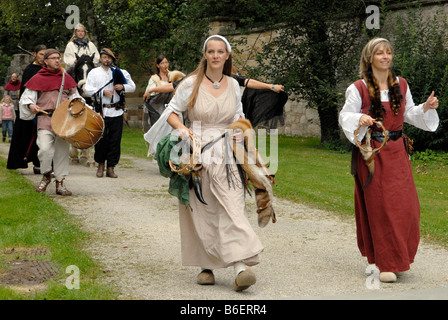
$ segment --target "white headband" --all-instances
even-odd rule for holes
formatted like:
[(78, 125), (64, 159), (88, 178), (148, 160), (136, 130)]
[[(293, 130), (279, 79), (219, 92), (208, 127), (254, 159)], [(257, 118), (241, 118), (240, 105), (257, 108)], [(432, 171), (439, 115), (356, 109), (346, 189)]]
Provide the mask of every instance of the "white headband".
[(227, 50), (230, 54), (232, 50), (230, 44), (226, 38), (220, 35), (213, 35), (211, 36), (205, 40), (203, 48), (204, 53), (206, 49), (206, 46), (209, 40), (214, 40), (212, 39), (217, 38), (221, 40), (226, 44)]

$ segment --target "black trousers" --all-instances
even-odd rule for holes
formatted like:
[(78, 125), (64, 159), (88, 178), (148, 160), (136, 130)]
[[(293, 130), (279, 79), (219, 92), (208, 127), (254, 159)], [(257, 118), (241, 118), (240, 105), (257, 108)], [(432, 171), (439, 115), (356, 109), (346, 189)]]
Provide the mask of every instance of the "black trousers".
[(104, 130), (102, 138), (95, 144), (95, 151), (94, 158), (97, 163), (106, 163), (107, 167), (115, 167), (118, 163), (120, 158), (121, 152), (121, 142), (123, 127), (123, 115), (116, 117), (104, 117)]

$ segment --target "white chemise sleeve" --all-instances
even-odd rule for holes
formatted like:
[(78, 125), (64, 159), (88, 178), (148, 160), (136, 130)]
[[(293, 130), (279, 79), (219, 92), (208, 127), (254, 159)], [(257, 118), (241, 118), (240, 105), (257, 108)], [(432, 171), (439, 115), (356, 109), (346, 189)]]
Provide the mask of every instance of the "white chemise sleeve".
[[(351, 84), (347, 89), (345, 94), (346, 98), (345, 103), (339, 115), (339, 123), (344, 133), (347, 138), (351, 143), (355, 144), (355, 137), (354, 133), (359, 125), (359, 120), (363, 114), (361, 111), (362, 107), (362, 100), (358, 90), (354, 84)], [(365, 135), (367, 131), (367, 127), (361, 127), (358, 132), (358, 141), (361, 141)]]
[(243, 107), (241, 99), (241, 89), (237, 80), (236, 80), (232, 77), (228, 77), (228, 81), (229, 79), (234, 87), (234, 88), (236, 95), (236, 104), (234, 121), (237, 121), (240, 117), (244, 119), (245, 117), (244, 113), (243, 112)]
[(168, 117), (173, 113), (177, 114), (181, 122), (183, 122), (183, 117), (182, 113), (187, 111), (187, 103), (193, 89), (194, 77), (188, 77), (179, 84), (172, 99), (166, 107), (164, 111), (156, 122), (148, 131), (144, 136), (145, 141), (149, 143), (148, 155), (157, 153), (156, 152), (158, 142), (165, 136), (171, 133), (173, 129), (167, 121)]
[(404, 121), (420, 129), (433, 132), (436, 131), (439, 124), (439, 119), (437, 111), (434, 109), (427, 110), (426, 114), (423, 110), (424, 103), (415, 106), (412, 96), (411, 92), (408, 85), (408, 89), (406, 93), (406, 104), (404, 116)]
[(20, 119), (25, 120), (32, 120), (34, 119), (36, 115), (30, 110), (29, 105), (32, 104), (37, 104), (38, 96), (38, 92), (30, 89), (26, 88), (21, 97), (19, 103), (20, 115)]

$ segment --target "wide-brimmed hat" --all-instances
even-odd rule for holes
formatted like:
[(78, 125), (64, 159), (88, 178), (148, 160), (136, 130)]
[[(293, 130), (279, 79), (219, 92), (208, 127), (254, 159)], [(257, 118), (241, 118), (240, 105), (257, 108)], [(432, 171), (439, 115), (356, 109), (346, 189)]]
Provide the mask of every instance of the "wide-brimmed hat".
[(116, 59), (115, 55), (113, 53), (110, 49), (106, 48), (102, 48), (104, 49), (101, 49), (100, 53), (100, 57), (103, 54), (105, 54), (109, 56), (115, 61)]

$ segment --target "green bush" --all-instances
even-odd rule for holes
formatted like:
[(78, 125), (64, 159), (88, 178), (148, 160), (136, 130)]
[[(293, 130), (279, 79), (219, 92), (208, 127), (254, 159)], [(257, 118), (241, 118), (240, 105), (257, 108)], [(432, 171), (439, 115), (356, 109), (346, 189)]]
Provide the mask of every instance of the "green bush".
[(394, 24), (386, 36), (392, 40), (394, 48), (394, 64), (393, 68), (396, 74), (404, 78), (408, 81), (415, 104), (424, 103), (433, 90), (439, 101), (438, 113), (440, 120), (440, 124), (436, 132), (427, 132), (409, 125), (405, 124), (404, 130), (414, 141), (414, 147), (416, 151), (423, 151), (427, 149), (441, 150), (448, 151), (448, 145), (448, 38), (448, 25), (446, 15), (438, 11), (435, 15), (429, 18), (423, 15), (422, 8), (408, 9), (405, 14), (398, 14), (396, 18), (388, 19)]
[(448, 153), (445, 152), (435, 151), (428, 149), (424, 151), (415, 152), (412, 156), (413, 160), (417, 160), (425, 162), (429, 162), (431, 161), (439, 163), (443, 163), (448, 164)]
[(5, 54), (4, 54), (0, 47), (0, 79), (2, 79), (0, 83), (0, 85), (4, 85), (4, 79), (6, 79), (8, 75), (7, 72), (8, 67), (12, 58)]

